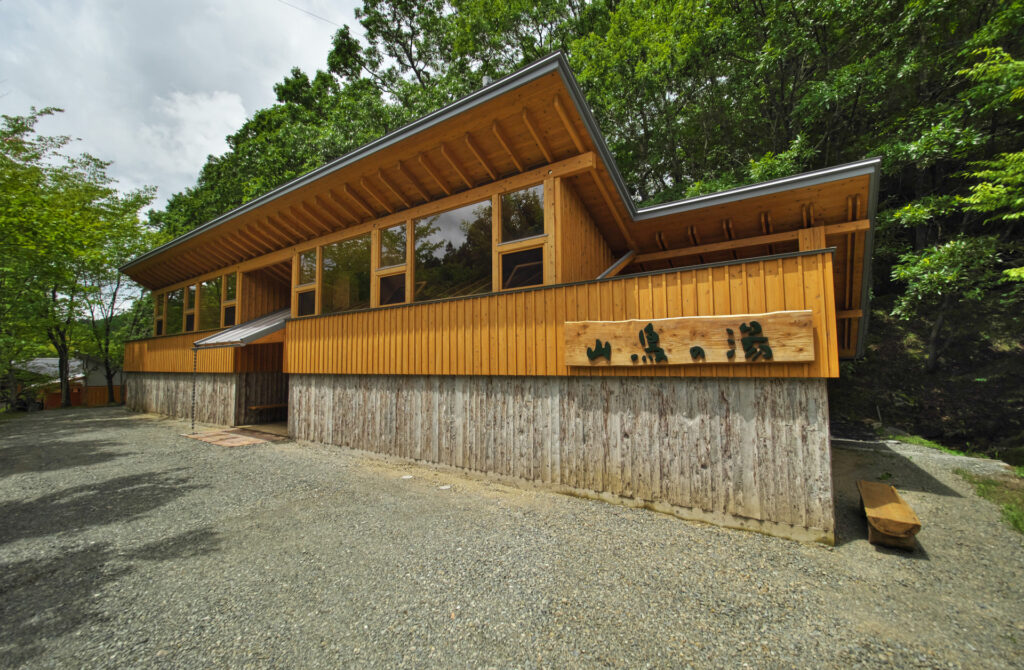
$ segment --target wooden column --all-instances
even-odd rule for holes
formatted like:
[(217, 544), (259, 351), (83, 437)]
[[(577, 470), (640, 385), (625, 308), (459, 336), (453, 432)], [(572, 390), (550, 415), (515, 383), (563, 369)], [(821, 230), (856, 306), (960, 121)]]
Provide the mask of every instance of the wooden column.
[(380, 266), (380, 243), (381, 237), (379, 228), (375, 228), (371, 230), (371, 269), (370, 274), (371, 278), (370, 295), (370, 307), (380, 307), (380, 294), (379, 287), (380, 279), (376, 273)]
[(492, 291), (497, 292), (502, 289), (502, 279), (500, 257), (498, 246), (501, 242), (501, 194), (493, 194), (492, 199), (492, 233), (491, 237), (492, 241)]
[(545, 179), (543, 191), (544, 199), (544, 229), (547, 236), (543, 249), (543, 284), (548, 285), (556, 284), (558, 280), (556, 268), (555, 255), (556, 249), (555, 241), (558, 224), (557, 215), (558, 191), (561, 185), (561, 179), (549, 177)]
[(822, 249), (826, 247), (825, 236), (825, 229), (821, 226), (800, 229), (798, 232), (798, 243), (800, 251), (807, 251), (811, 250)]

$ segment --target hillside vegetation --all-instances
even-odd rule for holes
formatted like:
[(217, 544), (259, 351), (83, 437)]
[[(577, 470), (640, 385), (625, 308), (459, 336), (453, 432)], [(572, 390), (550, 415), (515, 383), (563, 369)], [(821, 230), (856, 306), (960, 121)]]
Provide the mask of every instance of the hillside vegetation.
[(1024, 3), (1017, 1), (947, 0), (806, 0), (604, 1), (366, 0), (356, 12), (366, 38), (357, 40), (346, 27), (336, 32), (322, 69), (312, 74), (294, 68), (275, 87), (277, 104), (258, 111), (228, 139), (229, 151), (209, 158), (194, 186), (170, 198), (165, 210), (149, 212), (149, 222), (166, 235), (178, 235), (453, 100), (558, 48), (566, 53), (636, 202), (647, 205), (874, 156), (881, 156), (883, 173), (877, 222), (870, 345), (866, 359), (844, 365), (844, 378), (832, 384), (832, 414), (838, 427), (852, 431), (903, 430), (970, 450), (1004, 454), (1022, 444), (1024, 288), (1022, 240), (1024, 207)]

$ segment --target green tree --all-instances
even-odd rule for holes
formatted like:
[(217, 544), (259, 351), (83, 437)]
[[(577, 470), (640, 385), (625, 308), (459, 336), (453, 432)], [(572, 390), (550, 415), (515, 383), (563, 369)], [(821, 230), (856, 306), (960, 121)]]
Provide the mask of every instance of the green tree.
[(63, 151), (71, 141), (66, 137), (41, 137), (34, 129), (41, 117), (60, 111), (52, 108), (32, 112), (24, 117), (4, 116), (0, 136), (3, 188), (0, 194), (0, 235), (5, 241), (0, 248), (0, 281), (3, 285), (0, 329), (3, 333), (4, 362), (9, 372), (15, 363), (33, 353), (44, 338), (58, 358), (63, 405), (70, 405), (69, 362), (82, 334), (81, 322), (87, 311), (88, 297), (97, 291), (91, 280), (112, 270), (111, 240), (130, 237), (123, 227), (133, 220), (138, 228), (138, 210), (152, 199), (152, 189), (119, 196), (106, 172), (109, 163), (87, 154), (69, 155)]

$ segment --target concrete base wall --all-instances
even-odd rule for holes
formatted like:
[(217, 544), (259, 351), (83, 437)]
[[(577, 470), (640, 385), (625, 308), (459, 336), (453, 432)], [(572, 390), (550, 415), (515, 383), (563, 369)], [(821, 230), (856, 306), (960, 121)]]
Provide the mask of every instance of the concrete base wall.
[[(287, 410), (249, 410), (249, 406), (287, 403), (287, 376), (281, 373), (200, 373), (195, 375), (195, 395), (196, 421), (200, 423), (230, 426), (259, 423), (274, 420), (283, 420)], [(190, 418), (192, 409), (193, 373), (150, 373), (126, 372), (125, 391), (125, 403), (128, 408), (136, 411), (151, 412), (179, 418)]]
[(573, 377), (485, 377), (289, 375), (289, 432), (294, 438), (337, 445), (531, 482), (559, 491), (649, 507), (687, 518), (805, 540), (834, 541), (834, 514), (825, 380)]

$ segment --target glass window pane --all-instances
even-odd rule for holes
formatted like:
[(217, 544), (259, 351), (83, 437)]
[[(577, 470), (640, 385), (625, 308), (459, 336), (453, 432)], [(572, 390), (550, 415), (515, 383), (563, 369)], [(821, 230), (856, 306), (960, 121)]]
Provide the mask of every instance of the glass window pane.
[(543, 184), (529, 188), (504, 194), (501, 197), (502, 242), (507, 242), (537, 235), (544, 234), (544, 219)]
[(156, 312), (157, 317), (163, 316), (164, 301), (163, 300), (163, 294), (154, 294), (154, 300)]
[(236, 300), (236, 291), (237, 273), (231, 273), (225, 276), (226, 285), (225, 286), (225, 301)]
[(315, 290), (311, 290), (298, 294), (297, 316), (309, 316), (315, 314)]
[(217, 277), (202, 283), (200, 293), (199, 318), (199, 326), (200, 330), (212, 329), (220, 327), (221, 304), (221, 278)]
[(370, 235), (366, 234), (351, 239), (324, 246), (322, 250), (322, 272), (321, 276), (322, 304), (322, 313), (327, 313), (365, 308), (370, 306)]
[(300, 285), (314, 282), (316, 277), (316, 250), (312, 249), (299, 254), (299, 283)]
[(380, 267), (386, 267), (404, 264), (406, 260), (407, 229), (405, 224), (402, 224), (381, 230), (380, 235), (380, 241), (381, 245), (380, 254)]
[(182, 332), (184, 292), (182, 288), (177, 290), (168, 292), (167, 297), (166, 332), (169, 334), (176, 334)]
[(185, 307), (185, 311), (190, 311), (195, 309), (196, 291), (196, 285), (191, 285), (187, 287), (187, 301)]
[(415, 249), (414, 300), (419, 301), (484, 293), (491, 290), (491, 201), (487, 200), (457, 209), (416, 220), (414, 233)]
[(405, 272), (386, 276), (380, 278), (380, 305), (400, 304), (405, 302)]
[(232, 305), (225, 307), (224, 312), (224, 326), (227, 327), (235, 325), (235, 319), (236, 307)]
[(161, 320), (157, 320), (156, 323), (155, 334), (159, 336), (163, 334), (163, 321)]
[(543, 284), (543, 252), (542, 247), (539, 247), (501, 255), (502, 281), (502, 286), (507, 289), (538, 285)]
[(193, 332), (195, 329), (195, 314), (190, 312), (186, 314), (185, 319), (185, 328), (186, 332)]

